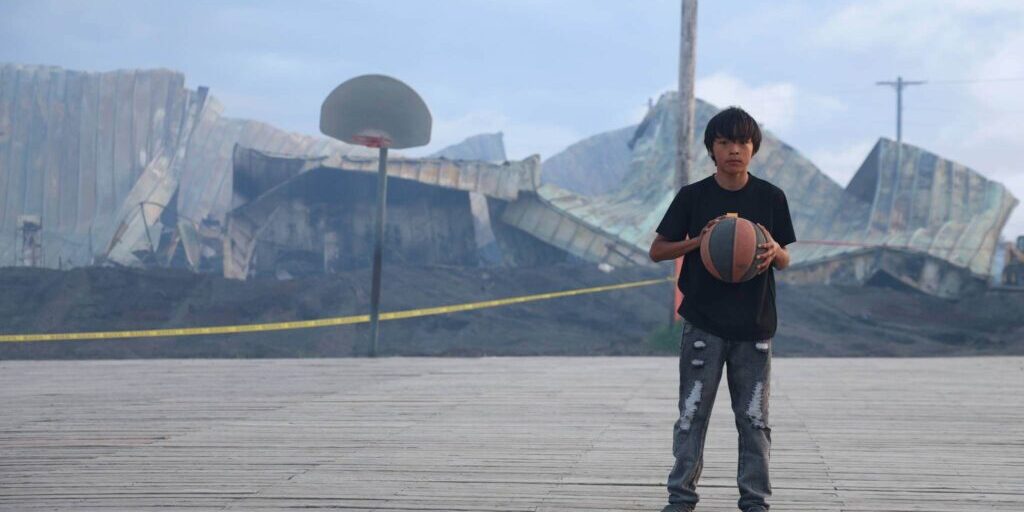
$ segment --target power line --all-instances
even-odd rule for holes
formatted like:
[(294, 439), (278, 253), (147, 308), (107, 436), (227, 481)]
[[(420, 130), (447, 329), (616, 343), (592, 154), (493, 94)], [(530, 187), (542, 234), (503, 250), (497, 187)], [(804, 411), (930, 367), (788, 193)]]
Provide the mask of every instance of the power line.
[(969, 83), (978, 83), (1001, 82), (1024, 82), (1024, 78), (993, 78), (989, 79), (970, 79), (948, 80), (929, 80), (929, 83), (942, 83), (946, 84)]

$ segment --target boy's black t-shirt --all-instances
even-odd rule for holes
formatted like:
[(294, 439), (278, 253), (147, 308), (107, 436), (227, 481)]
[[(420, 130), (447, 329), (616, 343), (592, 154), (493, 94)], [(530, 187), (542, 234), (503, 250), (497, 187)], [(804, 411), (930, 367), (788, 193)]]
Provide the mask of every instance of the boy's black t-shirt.
[[(774, 269), (771, 265), (768, 270), (743, 283), (727, 283), (712, 276), (702, 264), (699, 249), (686, 254), (677, 285), (684, 295), (678, 314), (697, 327), (728, 340), (757, 341), (774, 337), (777, 327)], [(735, 192), (720, 187), (712, 175), (702, 180), (682, 187), (674, 198), (656, 231), (671, 241), (680, 241), (687, 237), (696, 238), (710, 220), (728, 213), (736, 213), (741, 217), (764, 226), (779, 245), (784, 247), (796, 240), (786, 197), (782, 190), (769, 182), (749, 174), (748, 184)]]

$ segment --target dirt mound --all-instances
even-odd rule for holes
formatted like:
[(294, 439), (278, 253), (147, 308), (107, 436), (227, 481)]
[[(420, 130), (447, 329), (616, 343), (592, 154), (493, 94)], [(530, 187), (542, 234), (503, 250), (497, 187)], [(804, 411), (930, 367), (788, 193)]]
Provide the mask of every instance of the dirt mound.
[[(371, 269), (287, 281), (257, 280), (243, 282), (167, 269), (147, 270), (93, 267), (66, 271), (20, 268), (0, 268), (0, 333), (11, 334), (206, 326), (301, 320), (368, 313)], [(1024, 294), (995, 291), (958, 301), (945, 301), (914, 292), (877, 287), (790, 286), (778, 284), (780, 330), (774, 348), (775, 356), (878, 356), (1004, 354), (1024, 354)], [(654, 333), (665, 326), (670, 313), (671, 283), (449, 314), (381, 322), (378, 355), (453, 356), (534, 355), (674, 355), (677, 344), (655, 342)], [(0, 358), (263, 357), (361, 357), (369, 352), (369, 324), (250, 334), (96, 341), (0, 343)], [(422, 267), (384, 266), (382, 311), (392, 311), (509, 297), (663, 277), (667, 271), (625, 267), (606, 274), (592, 265), (562, 264), (544, 267), (495, 269), (436, 266)]]

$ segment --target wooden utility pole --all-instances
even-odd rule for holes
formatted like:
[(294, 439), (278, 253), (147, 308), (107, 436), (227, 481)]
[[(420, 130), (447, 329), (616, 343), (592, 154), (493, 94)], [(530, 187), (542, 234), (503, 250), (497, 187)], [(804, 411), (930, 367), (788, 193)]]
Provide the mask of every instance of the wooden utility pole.
[(681, 31), (679, 61), (678, 93), (679, 103), (677, 134), (675, 186), (676, 191), (690, 181), (692, 159), (691, 148), (693, 140), (693, 128), (695, 113), (694, 89), (697, 0), (682, 0), (681, 17)]
[[(695, 74), (697, 0), (681, 0), (681, 31), (679, 55), (677, 135), (674, 183), (673, 193), (677, 193), (679, 189), (690, 182), (691, 177), (693, 132), (694, 132), (695, 104), (694, 90)], [(675, 283), (672, 288), (672, 309), (670, 316), (672, 324), (678, 319), (677, 310), (682, 300), (682, 295)], [(683, 257), (674, 260), (674, 275), (680, 275), (682, 266)]]
[[(894, 183), (890, 203), (890, 209), (887, 224), (887, 229), (892, 228), (892, 219), (896, 214), (895, 210), (897, 192), (899, 192), (900, 176), (902, 165), (902, 99), (903, 89), (910, 85), (918, 85), (926, 83), (925, 81), (911, 81), (903, 80), (901, 76), (898, 76), (896, 81), (878, 81), (875, 85), (881, 85), (892, 86), (896, 92), (896, 154), (893, 177)], [(897, 228), (902, 229), (905, 225), (905, 219), (899, 216)], [(869, 228), (872, 222), (869, 218)]]

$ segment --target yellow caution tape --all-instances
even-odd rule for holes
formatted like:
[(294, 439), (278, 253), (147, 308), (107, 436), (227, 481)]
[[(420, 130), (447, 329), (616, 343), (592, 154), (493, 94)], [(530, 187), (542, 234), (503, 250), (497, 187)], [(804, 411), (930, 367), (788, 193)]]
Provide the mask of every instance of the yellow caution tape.
[[(312, 320), (240, 325), (141, 330), (85, 332), (72, 333), (0, 335), (0, 342), (60, 341), (185, 336), (276, 331), (344, 325), (370, 322), (370, 314), (336, 317)], [(462, 304), (382, 313), (378, 314), (380, 320), (392, 320), (473, 310), (526, 302), (650, 285), (667, 281), (674, 281), (675, 277), (669, 277), (628, 283), (530, 295)]]

